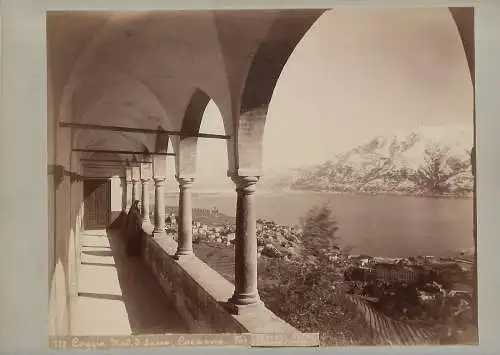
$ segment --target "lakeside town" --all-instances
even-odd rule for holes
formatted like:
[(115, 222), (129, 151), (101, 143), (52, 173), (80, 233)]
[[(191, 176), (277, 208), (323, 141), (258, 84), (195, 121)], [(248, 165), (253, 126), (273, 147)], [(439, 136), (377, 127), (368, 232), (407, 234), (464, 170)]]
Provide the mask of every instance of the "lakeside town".
[[(391, 258), (352, 253), (335, 245), (331, 250), (325, 251), (325, 257), (333, 277), (330, 287), (360, 299), (377, 311), (399, 321), (416, 323), (430, 327), (447, 327), (448, 333), (465, 333), (472, 323), (474, 278), (473, 255), (463, 252), (453, 257), (439, 257), (428, 255)], [(257, 219), (257, 232), (258, 256), (261, 262), (277, 262), (293, 265), (304, 265), (317, 263), (316, 259), (304, 252), (303, 228), (283, 225), (264, 219)], [(228, 249), (234, 248), (235, 238), (234, 218), (223, 215), (216, 209), (193, 209), (193, 244), (213, 248), (213, 254)], [(177, 223), (176, 208), (168, 208), (166, 220), (167, 233), (176, 239), (177, 231)], [(212, 261), (212, 265), (207, 261), (211, 267), (217, 269), (217, 264)]]

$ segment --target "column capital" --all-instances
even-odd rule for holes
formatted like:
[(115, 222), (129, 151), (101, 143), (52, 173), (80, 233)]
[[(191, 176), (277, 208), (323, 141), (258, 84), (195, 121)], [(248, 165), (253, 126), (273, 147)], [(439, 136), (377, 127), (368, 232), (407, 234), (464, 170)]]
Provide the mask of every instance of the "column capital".
[(140, 179), (142, 183), (145, 183), (151, 181), (151, 178), (149, 177), (141, 177), (141, 179)]
[(230, 176), (233, 182), (235, 183), (237, 192), (242, 192), (246, 194), (252, 194), (257, 191), (256, 190), (256, 184), (259, 180), (260, 176), (242, 176), (234, 174)]
[(180, 187), (183, 188), (187, 188), (192, 184), (193, 184), (195, 180), (194, 177), (182, 177), (176, 176), (176, 180), (178, 181)]
[(155, 183), (155, 185), (160, 185), (165, 184), (166, 180), (166, 177), (153, 177), (153, 179)]

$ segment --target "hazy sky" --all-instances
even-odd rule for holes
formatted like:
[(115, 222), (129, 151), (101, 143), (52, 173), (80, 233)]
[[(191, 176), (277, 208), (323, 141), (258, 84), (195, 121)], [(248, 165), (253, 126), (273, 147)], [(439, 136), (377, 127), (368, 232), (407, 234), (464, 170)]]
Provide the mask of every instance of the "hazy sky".
[[(277, 84), (270, 104), (264, 138), (264, 172), (289, 167), (320, 163), (331, 158), (337, 153), (363, 143), (376, 135), (389, 133), (395, 130), (409, 130), (421, 126), (452, 124), (472, 124), (473, 97), (467, 62), (456, 27), (447, 8), (425, 9), (343, 9), (331, 9), (317, 21), (298, 45), (287, 63)], [(198, 184), (229, 182), (226, 176), (227, 164), (226, 146), (224, 141), (199, 139)], [(224, 133), (220, 113), (211, 101), (205, 112), (201, 132)]]

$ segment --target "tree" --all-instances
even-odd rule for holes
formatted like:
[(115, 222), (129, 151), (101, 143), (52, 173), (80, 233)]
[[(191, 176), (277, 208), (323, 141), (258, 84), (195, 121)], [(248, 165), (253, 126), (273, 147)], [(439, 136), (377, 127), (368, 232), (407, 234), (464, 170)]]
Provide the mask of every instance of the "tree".
[(423, 187), (428, 191), (434, 193), (441, 193), (446, 191), (445, 182), (456, 173), (456, 172), (449, 168), (447, 164), (447, 149), (441, 148), (437, 145), (433, 145), (425, 150), (424, 164), (419, 168), (416, 175), (417, 183), (418, 185)]
[(336, 235), (338, 228), (337, 223), (333, 217), (330, 207), (326, 204), (325, 204), (320, 207), (316, 206), (310, 209), (302, 222), (303, 228), (303, 239), (304, 251), (305, 253), (316, 257), (322, 259), (326, 258), (326, 253), (338, 248), (338, 238)]
[(475, 147), (474, 145), (470, 151), (470, 160), (472, 171), (473, 176), (475, 176), (476, 168), (476, 156)]

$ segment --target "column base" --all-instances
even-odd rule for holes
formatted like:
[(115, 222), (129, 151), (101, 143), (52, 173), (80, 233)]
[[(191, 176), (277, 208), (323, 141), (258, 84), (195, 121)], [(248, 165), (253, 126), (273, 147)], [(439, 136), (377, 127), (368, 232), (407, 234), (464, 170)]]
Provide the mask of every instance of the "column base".
[(159, 231), (153, 230), (152, 234), (154, 238), (163, 237), (167, 237), (166, 231), (165, 230), (163, 231)]
[(238, 301), (234, 301), (233, 298), (230, 298), (225, 305), (226, 310), (235, 315), (240, 315), (251, 314), (265, 308), (265, 306), (261, 299), (259, 298), (251, 303), (245, 304), (234, 303)]
[(183, 259), (187, 259), (191, 258), (195, 256), (193, 251), (177, 251), (175, 255), (174, 254), (174, 259), (179, 260)]

